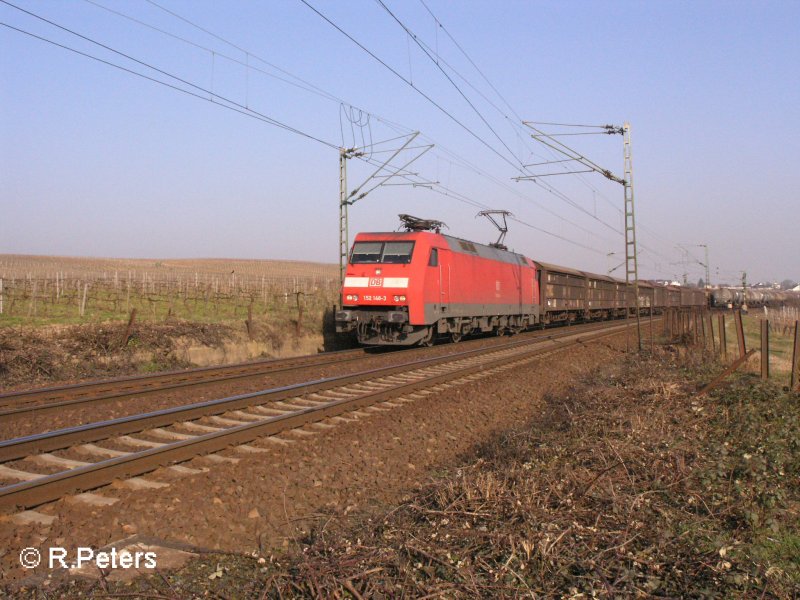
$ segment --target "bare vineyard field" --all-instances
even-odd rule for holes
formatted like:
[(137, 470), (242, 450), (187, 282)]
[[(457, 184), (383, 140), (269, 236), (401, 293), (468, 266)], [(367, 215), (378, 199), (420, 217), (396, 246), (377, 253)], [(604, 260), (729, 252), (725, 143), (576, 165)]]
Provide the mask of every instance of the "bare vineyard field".
[[(769, 340), (770, 368), (773, 375), (788, 378), (791, 373), (794, 337), (794, 323), (800, 319), (800, 308), (791, 306), (776, 308), (765, 309), (761, 308), (751, 310), (748, 314), (743, 316), (743, 325), (747, 349), (761, 349), (761, 320), (766, 318), (769, 322)], [(733, 346), (736, 342), (736, 334), (732, 317), (726, 320), (726, 337)]]
[(338, 270), (335, 265), (289, 261), (227, 259), (118, 259), (9, 255), (0, 255), (0, 326), (66, 324), (125, 320), (136, 309), (136, 320), (157, 321), (176, 319), (204, 322), (219, 322), (248, 319), (302, 319), (303, 313), (315, 316), (335, 302), (338, 286)]

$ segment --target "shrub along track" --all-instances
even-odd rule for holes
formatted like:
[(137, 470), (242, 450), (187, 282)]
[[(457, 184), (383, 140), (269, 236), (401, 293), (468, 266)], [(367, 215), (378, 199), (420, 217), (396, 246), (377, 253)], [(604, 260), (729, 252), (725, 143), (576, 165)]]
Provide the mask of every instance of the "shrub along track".
[[(6, 485), (0, 489), (0, 508), (31, 507), (60, 498), (70, 493), (98, 488), (120, 478), (127, 478), (149, 472), (161, 466), (183, 462), (202, 455), (216, 456), (220, 462), (227, 458), (215, 453), (233, 446), (246, 452), (258, 452), (259, 448), (246, 443), (288, 430), (327, 420), (352, 411), (389, 409), (396, 405), (390, 400), (401, 398), (411, 402), (416, 392), (455, 380), (475, 378), (528, 361), (540, 355), (621, 333), (626, 325), (602, 324), (549, 333), (517, 340), (498, 346), (461, 351), (447, 356), (424, 358), (398, 365), (183, 406), (0, 442), (0, 477)], [(75, 459), (89, 455), (98, 459), (95, 463)]]

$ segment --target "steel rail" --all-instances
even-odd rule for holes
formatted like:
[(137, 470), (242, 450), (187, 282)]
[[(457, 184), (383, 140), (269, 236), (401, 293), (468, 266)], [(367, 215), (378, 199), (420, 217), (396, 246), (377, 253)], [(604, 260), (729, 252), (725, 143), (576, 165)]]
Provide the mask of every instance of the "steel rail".
[[(136, 396), (190, 386), (211, 384), (224, 381), (255, 377), (315, 366), (323, 366), (361, 359), (365, 353), (362, 348), (325, 353), (309, 356), (269, 360), (184, 370), (171, 371), (147, 375), (140, 375), (13, 392), (0, 394), (0, 422), (30, 412), (42, 414), (73, 405)], [(50, 402), (35, 404), (39, 400), (54, 400)]]
[[(390, 366), (377, 368), (350, 374), (329, 377), (242, 394), (97, 422), (6, 440), (0, 441), (0, 463), (19, 459), (31, 454), (61, 449), (74, 445), (99, 441), (117, 435), (124, 435), (152, 428), (166, 426), (181, 421), (189, 421), (269, 402), (276, 402), (300, 395), (318, 392), (375, 378), (454, 361), (474, 355), (496, 352), (580, 333), (573, 330), (559, 333), (542, 332), (540, 336), (511, 342), (499, 346), (483, 347), (440, 356), (420, 359)], [(608, 329), (608, 323), (599, 325), (582, 327), (580, 332)]]
[[(494, 358), (478, 365), (471, 364), (443, 373), (438, 373), (415, 381), (405, 382), (375, 391), (369, 391), (352, 398), (336, 399), (318, 406), (299, 409), (284, 415), (275, 416), (178, 441), (164, 444), (158, 447), (135, 452), (0, 488), (0, 510), (21, 507), (27, 508), (58, 499), (66, 494), (93, 489), (106, 485), (121, 477), (130, 477), (149, 472), (161, 466), (182, 462), (198, 456), (222, 450), (234, 445), (242, 444), (266, 435), (271, 435), (329, 418), (395, 397), (404, 395), (469, 375), (525, 360), (540, 355), (560, 351), (578, 344), (583, 344), (623, 332), (627, 326), (617, 325), (589, 335), (583, 332), (569, 332), (557, 338), (550, 336), (533, 341), (505, 345), (503, 349), (521, 349), (521, 352)], [(444, 357), (453, 362), (474, 356), (495, 354), (499, 350), (483, 348), (462, 353), (456, 359), (453, 355), (408, 363), (414, 370), (442, 363)], [(388, 376), (397, 371), (395, 367), (373, 370), (365, 373)], [(296, 391), (304, 389), (303, 385), (291, 386)]]

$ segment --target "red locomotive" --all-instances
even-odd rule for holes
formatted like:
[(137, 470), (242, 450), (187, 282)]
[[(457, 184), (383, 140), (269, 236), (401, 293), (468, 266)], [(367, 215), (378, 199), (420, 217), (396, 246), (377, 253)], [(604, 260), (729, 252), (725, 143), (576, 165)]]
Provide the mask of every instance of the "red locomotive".
[[(342, 290), (342, 309), (336, 312), (336, 331), (342, 333), (356, 330), (359, 343), (373, 345), (431, 345), (437, 337), (447, 336), (454, 342), (471, 333), (514, 333), (539, 324), (623, 317), (629, 309), (625, 281), (537, 262), (505, 249), (501, 244), (483, 245), (439, 233), (440, 222), (411, 219), (410, 232), (358, 233), (351, 251)], [(667, 306), (704, 305), (704, 292), (661, 288), (642, 282), (638, 286), (642, 313), (657, 312)]]

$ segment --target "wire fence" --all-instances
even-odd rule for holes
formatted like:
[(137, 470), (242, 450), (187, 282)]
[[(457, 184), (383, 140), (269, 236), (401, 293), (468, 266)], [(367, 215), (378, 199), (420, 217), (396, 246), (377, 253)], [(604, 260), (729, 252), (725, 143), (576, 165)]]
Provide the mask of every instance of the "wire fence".
[[(793, 336), (795, 324), (800, 318), (800, 309), (796, 306), (783, 306), (775, 308), (765, 307), (762, 308), (763, 318), (769, 321), (770, 332), (785, 336)], [(753, 314), (757, 314), (755, 310)]]

